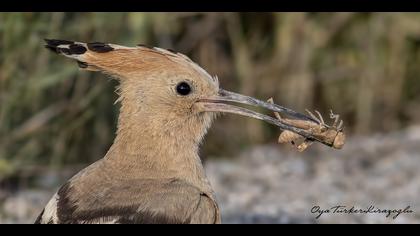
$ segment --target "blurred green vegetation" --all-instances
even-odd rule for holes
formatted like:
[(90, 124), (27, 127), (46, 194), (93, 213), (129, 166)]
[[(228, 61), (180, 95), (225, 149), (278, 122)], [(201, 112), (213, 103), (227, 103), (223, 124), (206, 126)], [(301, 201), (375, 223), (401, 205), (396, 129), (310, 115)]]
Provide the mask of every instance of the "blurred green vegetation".
[[(114, 93), (116, 82), (99, 73), (79, 71), (75, 63), (52, 54), (43, 48), (43, 38), (54, 38), (81, 41), (100, 41), (133, 46), (139, 43), (173, 49), (187, 54), (211, 73), (219, 76), (223, 88), (264, 99), (273, 96), (276, 102), (296, 110), (317, 109), (326, 114), (330, 108), (343, 117), (348, 133), (368, 134), (372, 132), (395, 130), (419, 121), (420, 108), (420, 14), (414, 13), (0, 13), (0, 178), (25, 165), (49, 165), (54, 168), (66, 164), (91, 162), (102, 157), (113, 141), (119, 105), (112, 105), (118, 96)], [(278, 131), (271, 126), (255, 120), (226, 115), (219, 119), (210, 131), (203, 149), (205, 155), (231, 154), (250, 145), (275, 141)]]

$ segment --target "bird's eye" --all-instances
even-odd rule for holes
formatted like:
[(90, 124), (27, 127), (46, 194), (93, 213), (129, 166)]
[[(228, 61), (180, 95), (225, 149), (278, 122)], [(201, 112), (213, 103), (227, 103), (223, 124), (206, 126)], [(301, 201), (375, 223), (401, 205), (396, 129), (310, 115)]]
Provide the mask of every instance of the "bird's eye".
[(191, 89), (190, 85), (186, 82), (180, 82), (176, 87), (176, 89), (177, 93), (183, 96), (185, 96), (191, 93)]

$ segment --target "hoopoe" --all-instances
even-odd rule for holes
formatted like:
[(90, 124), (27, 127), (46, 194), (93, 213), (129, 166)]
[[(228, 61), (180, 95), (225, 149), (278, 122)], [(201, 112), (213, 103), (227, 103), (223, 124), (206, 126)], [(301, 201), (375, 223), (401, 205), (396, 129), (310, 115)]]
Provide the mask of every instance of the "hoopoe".
[(46, 39), (46, 48), (77, 61), (80, 68), (92, 71), (100, 71), (117, 79), (120, 83), (118, 100), (121, 104), (116, 137), (105, 157), (85, 168), (69, 180), (57, 191), (36, 220), (36, 223), (221, 223), (221, 217), (214, 193), (204, 171), (198, 152), (199, 146), (210, 125), (218, 113), (233, 113), (266, 121), (283, 129), (300, 133), (300, 129), (263, 114), (238, 106), (240, 104), (262, 107), (272, 111), (281, 112), (300, 119), (312, 120), (311, 118), (287, 108), (221, 89), (217, 77), (209, 75), (206, 71), (183, 54), (155, 47), (138, 46), (131, 47), (102, 43), (85, 43), (63, 40), (52, 40)]

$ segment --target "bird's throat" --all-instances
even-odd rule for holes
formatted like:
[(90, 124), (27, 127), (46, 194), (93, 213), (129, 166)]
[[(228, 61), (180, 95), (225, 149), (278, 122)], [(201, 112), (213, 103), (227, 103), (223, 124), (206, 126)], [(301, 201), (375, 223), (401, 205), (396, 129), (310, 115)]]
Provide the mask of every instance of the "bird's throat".
[(202, 137), (198, 137), (194, 139), (190, 138), (192, 130), (184, 129), (174, 126), (169, 130), (165, 124), (161, 124), (155, 119), (150, 119), (146, 116), (141, 116), (137, 119), (132, 119), (132, 117), (128, 120), (124, 117), (120, 116), (117, 134), (113, 144), (107, 154), (104, 161), (110, 163), (109, 167), (120, 173), (127, 178), (176, 178), (184, 180), (204, 188), (210, 188), (200, 159), (198, 153), (198, 146)]

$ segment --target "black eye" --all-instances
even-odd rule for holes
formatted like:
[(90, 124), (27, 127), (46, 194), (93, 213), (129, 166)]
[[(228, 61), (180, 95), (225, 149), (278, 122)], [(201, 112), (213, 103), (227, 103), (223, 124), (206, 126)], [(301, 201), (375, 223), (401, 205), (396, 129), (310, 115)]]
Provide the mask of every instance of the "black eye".
[(176, 89), (177, 93), (183, 96), (184, 96), (188, 95), (191, 91), (191, 88), (189, 84), (185, 82), (180, 82), (176, 87)]

